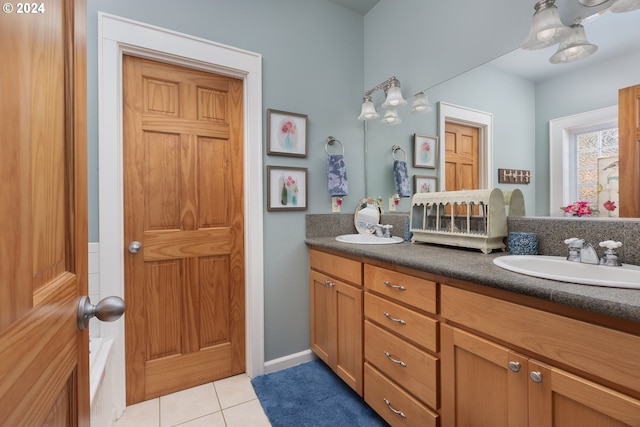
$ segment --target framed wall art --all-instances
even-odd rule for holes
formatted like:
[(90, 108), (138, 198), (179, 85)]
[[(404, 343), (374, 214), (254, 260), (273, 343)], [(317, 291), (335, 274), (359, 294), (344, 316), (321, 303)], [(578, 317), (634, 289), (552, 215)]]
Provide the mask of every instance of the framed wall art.
[(267, 154), (271, 155), (275, 155), (299, 157), (307, 157), (307, 137), (308, 133), (307, 128), (307, 115), (288, 112), (271, 109), (267, 109)]
[(423, 193), (436, 192), (438, 191), (437, 186), (437, 177), (426, 176), (414, 175), (414, 193)]
[(416, 133), (414, 136), (414, 167), (435, 169), (437, 165), (438, 151), (438, 136), (433, 136), (421, 135)]
[(307, 177), (308, 169), (299, 167), (289, 167), (267, 166), (267, 211), (286, 211), (307, 210)]

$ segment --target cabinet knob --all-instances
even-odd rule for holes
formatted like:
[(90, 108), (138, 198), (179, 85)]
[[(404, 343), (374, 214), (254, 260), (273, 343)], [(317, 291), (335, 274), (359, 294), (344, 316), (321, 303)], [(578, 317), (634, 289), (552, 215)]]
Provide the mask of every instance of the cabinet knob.
[(324, 283), (324, 285), (330, 287), (334, 287), (335, 285), (335, 283), (328, 280), (325, 280)]
[(509, 369), (514, 372), (519, 372), (521, 365), (519, 362), (515, 361), (510, 361), (508, 364)]
[(529, 376), (532, 381), (536, 383), (541, 383), (543, 378), (543, 376), (541, 372), (537, 371), (531, 371)]

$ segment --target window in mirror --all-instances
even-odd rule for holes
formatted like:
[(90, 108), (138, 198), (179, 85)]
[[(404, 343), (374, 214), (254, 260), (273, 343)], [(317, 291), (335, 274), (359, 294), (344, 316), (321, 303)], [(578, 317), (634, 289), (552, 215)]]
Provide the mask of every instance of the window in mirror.
[[(598, 163), (601, 163), (600, 169), (610, 165), (610, 161), (602, 160), (617, 156), (617, 124), (618, 108), (614, 106), (571, 116), (550, 120), (550, 212), (552, 216), (564, 216), (564, 207), (583, 199), (590, 200), (594, 208), (598, 205), (601, 216), (609, 216), (609, 211), (604, 206), (598, 199)], [(589, 182), (596, 182), (595, 186), (588, 186)], [(603, 198), (605, 194), (601, 190), (600, 194)], [(617, 215), (616, 208), (613, 212)]]

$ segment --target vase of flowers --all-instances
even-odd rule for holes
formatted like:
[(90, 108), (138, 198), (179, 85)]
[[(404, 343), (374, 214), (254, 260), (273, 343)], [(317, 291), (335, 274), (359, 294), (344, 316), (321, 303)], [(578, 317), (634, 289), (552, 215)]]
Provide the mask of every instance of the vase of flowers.
[(563, 208), (562, 208), (564, 212), (565, 216), (576, 216), (580, 217), (585, 216), (593, 216), (593, 211), (589, 205), (587, 201), (582, 200), (573, 203)]

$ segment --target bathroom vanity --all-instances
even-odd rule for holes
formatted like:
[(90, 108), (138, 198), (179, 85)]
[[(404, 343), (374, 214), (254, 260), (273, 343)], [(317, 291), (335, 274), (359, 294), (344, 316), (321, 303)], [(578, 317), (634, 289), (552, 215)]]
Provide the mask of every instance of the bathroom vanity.
[[(319, 310), (331, 312), (312, 295), (318, 280), (338, 281), (343, 278), (358, 290), (338, 311), (337, 323), (350, 322), (336, 328), (350, 331), (347, 350), (339, 344), (333, 351), (351, 351), (352, 355), (340, 355), (339, 359), (350, 360), (351, 378), (361, 378), (362, 384), (347, 381), (357, 392), (362, 388), (364, 400), (392, 426), (523, 425), (640, 425), (640, 291), (570, 284), (520, 275), (495, 266), (491, 260), (505, 253), (482, 254), (477, 251), (408, 243), (384, 246), (353, 245), (336, 242), (333, 237), (307, 237), (311, 259), (311, 320), (312, 338), (320, 323), (332, 324), (317, 314)], [(316, 261), (317, 257), (325, 260), (321, 268)], [(312, 350), (323, 358), (315, 345)]]

